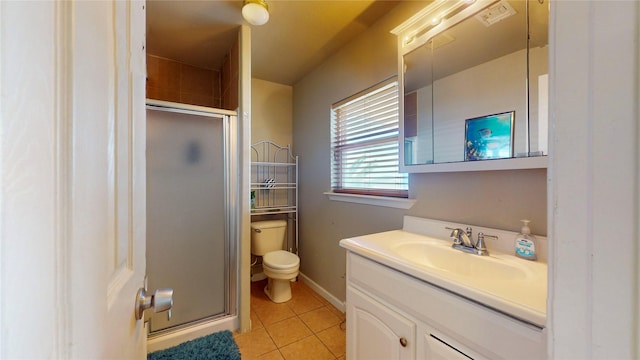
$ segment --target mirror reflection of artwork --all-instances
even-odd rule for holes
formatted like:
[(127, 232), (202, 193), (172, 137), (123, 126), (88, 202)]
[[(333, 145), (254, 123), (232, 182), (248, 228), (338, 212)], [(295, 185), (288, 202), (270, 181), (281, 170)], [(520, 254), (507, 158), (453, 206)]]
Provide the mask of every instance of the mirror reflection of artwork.
[(511, 158), (513, 155), (513, 145), (514, 123), (515, 111), (479, 117), (466, 120), (465, 141), (465, 161)]

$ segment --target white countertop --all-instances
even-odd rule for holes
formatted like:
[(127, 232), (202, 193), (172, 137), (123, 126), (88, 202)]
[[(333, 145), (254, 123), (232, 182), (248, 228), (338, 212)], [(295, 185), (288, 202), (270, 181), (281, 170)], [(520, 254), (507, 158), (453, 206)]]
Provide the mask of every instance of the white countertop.
[[(424, 281), (442, 288), (511, 316), (542, 328), (546, 327), (547, 266), (545, 263), (528, 261), (494, 250), (487, 258), (450, 249), (452, 241), (404, 230), (394, 230), (340, 240), (340, 246), (350, 251)], [(420, 261), (420, 254), (413, 254), (410, 259), (394, 250), (399, 244), (419, 243), (437, 247), (438, 252), (446, 252), (453, 251), (461, 255), (453, 254), (452, 261), (461, 261), (460, 265), (471, 264), (481, 264), (480, 268), (484, 269), (484, 264), (489, 265), (488, 270), (498, 269), (501, 271), (476, 271), (463, 274), (432, 266)]]

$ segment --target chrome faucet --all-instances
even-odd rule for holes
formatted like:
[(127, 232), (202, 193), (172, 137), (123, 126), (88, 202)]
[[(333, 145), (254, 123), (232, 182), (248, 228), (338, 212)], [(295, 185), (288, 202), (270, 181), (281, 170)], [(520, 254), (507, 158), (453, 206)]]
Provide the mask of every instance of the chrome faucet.
[(452, 228), (446, 227), (446, 229), (452, 230), (450, 237), (454, 240), (454, 245), (461, 245), (467, 247), (474, 248), (472, 237), (472, 231), (471, 227), (467, 227), (465, 231), (460, 228)]
[(484, 256), (489, 255), (488, 251), (485, 244), (484, 238), (487, 237), (498, 239), (497, 236), (490, 235), (486, 235), (480, 231), (478, 234), (478, 240), (474, 245), (472, 234), (472, 227), (467, 227), (465, 231), (460, 228), (453, 228), (447, 227), (445, 228), (452, 231), (450, 236), (453, 240), (453, 245), (451, 246), (455, 249), (474, 254)]

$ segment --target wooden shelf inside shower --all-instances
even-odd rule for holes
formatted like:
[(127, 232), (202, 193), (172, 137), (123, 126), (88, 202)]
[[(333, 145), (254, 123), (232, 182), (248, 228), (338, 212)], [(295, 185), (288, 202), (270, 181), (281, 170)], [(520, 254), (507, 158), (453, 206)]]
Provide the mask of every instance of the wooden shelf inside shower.
[(251, 215), (259, 220), (266, 219), (270, 217), (287, 220), (288, 226), (287, 246), (288, 250), (297, 253), (298, 245), (298, 213), (297, 209), (298, 199), (298, 157), (292, 154), (290, 145), (282, 146), (270, 141), (262, 141), (252, 145), (251, 172), (251, 182), (252, 202)]

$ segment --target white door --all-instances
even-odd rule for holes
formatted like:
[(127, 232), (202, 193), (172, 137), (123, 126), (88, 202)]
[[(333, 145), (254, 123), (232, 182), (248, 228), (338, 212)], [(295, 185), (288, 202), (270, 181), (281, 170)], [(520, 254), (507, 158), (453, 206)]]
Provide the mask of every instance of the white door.
[(134, 318), (134, 306), (137, 289), (143, 285), (145, 268), (145, 59), (144, 40), (145, 18), (143, 1), (0, 1), (0, 112), (3, 120), (0, 128), (1, 196), (0, 299), (0, 358), (144, 358), (146, 335), (142, 322)]

